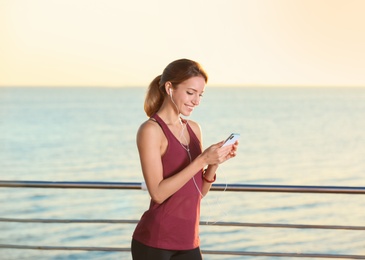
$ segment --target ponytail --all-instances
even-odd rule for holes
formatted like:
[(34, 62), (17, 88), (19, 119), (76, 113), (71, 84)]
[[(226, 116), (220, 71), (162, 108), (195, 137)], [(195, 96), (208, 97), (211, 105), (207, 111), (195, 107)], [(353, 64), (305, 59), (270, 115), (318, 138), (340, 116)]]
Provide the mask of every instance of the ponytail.
[(148, 88), (144, 104), (144, 109), (148, 117), (150, 117), (157, 112), (162, 105), (162, 104), (164, 100), (164, 95), (162, 91), (160, 89), (160, 85), (161, 75), (159, 75), (151, 82)]

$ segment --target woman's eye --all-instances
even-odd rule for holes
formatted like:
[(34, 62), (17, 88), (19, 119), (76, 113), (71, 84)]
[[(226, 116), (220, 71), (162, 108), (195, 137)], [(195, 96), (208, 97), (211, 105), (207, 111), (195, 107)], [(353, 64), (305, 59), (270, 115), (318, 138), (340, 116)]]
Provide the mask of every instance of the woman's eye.
[[(191, 92), (187, 91), (186, 93), (189, 95), (194, 95), (194, 92)], [(200, 97), (203, 97), (203, 94), (199, 94)]]

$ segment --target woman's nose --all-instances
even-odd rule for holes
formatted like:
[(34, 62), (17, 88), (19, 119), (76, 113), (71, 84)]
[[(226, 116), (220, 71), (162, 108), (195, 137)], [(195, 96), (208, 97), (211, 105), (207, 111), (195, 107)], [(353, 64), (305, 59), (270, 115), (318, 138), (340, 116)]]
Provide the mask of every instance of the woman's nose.
[(199, 96), (195, 97), (192, 101), (192, 103), (196, 106), (198, 106), (200, 103), (201, 98), (202, 97)]

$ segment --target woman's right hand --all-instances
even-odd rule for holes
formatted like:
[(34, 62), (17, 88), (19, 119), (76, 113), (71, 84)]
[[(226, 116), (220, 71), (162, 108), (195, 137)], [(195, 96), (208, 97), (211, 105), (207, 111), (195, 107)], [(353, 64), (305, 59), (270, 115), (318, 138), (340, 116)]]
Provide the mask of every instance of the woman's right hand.
[(231, 158), (235, 157), (238, 144), (238, 140), (235, 144), (222, 147), (224, 141), (220, 142), (212, 145), (206, 149), (205, 149), (201, 155), (205, 161), (207, 165), (221, 164), (222, 163)]

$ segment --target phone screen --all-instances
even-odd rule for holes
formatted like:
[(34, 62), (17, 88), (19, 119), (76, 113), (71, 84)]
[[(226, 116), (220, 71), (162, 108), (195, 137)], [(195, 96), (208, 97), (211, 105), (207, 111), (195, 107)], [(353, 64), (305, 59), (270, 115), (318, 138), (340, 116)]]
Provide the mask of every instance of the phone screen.
[(240, 136), (240, 134), (236, 133), (232, 133), (225, 141), (223, 145), (221, 146), (223, 147), (225, 146), (234, 144), (239, 138)]

